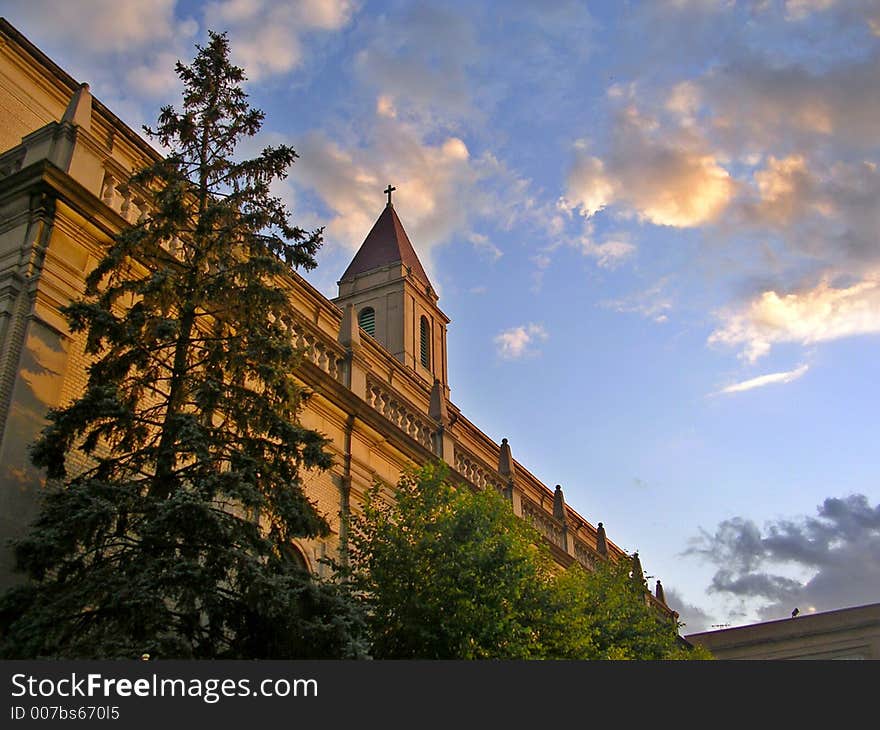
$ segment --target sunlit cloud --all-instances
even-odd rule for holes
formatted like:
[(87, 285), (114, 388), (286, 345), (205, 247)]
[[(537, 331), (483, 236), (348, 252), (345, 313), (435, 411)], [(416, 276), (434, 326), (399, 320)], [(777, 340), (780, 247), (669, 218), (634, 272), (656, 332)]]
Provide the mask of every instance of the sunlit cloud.
[(645, 221), (658, 225), (684, 228), (698, 226), (713, 222), (724, 210), (736, 193), (736, 185), (728, 172), (708, 149), (702, 139), (688, 132), (660, 127), (658, 121), (629, 105), (618, 114), (611, 148), (603, 159), (590, 154), (581, 146), (576, 150), (574, 163), (567, 180), (565, 199), (568, 205), (588, 217), (613, 204)]
[[(330, 214), (324, 216), (326, 243), (353, 251), (359, 247), (381, 209), (382, 191), (389, 182), (395, 186), (394, 205), (429, 275), (433, 275), (433, 253), (436, 247), (454, 240), (470, 243), (486, 261), (497, 261), (504, 253), (496, 233), (491, 237), (474, 229), (485, 222), (494, 232), (515, 228), (536, 230), (539, 241), (555, 234), (559, 227), (555, 205), (538, 201), (530, 188), (529, 181), (517, 175), (488, 150), (474, 156), (463, 138), (439, 133), (416, 118), (391, 115), (381, 106), (373, 119), (347, 134), (332, 137), (324, 130), (307, 133), (297, 143), (298, 153), (296, 184), (315, 193)], [(620, 252), (612, 245), (595, 253), (608, 261)]]
[(813, 288), (786, 294), (766, 290), (741, 307), (721, 313), (722, 325), (710, 334), (708, 343), (740, 348), (740, 356), (751, 364), (768, 353), (776, 343), (793, 342), (805, 345), (833, 340), (845, 337), (880, 333), (880, 279), (870, 278), (845, 287), (834, 287), (827, 281), (823, 281)]
[(548, 339), (549, 336), (542, 324), (529, 323), (529, 324), (511, 328), (500, 333), (494, 338), (498, 354), (505, 359), (519, 359), (525, 356), (535, 354), (537, 351), (535, 347), (538, 342)]
[(361, 244), (381, 209), (381, 190), (390, 182), (397, 188), (394, 197), (395, 206), (402, 217), (408, 233), (425, 265), (430, 266), (430, 249), (449, 238), (452, 231), (464, 229), (471, 209), (460, 202), (483, 176), (479, 160), (471, 161), (466, 144), (453, 136), (435, 144), (425, 142), (417, 129), (395, 119), (381, 117), (365, 146), (345, 147), (322, 132), (313, 132), (303, 138), (299, 145), (301, 156), (298, 166), (298, 182), (314, 190), (331, 212), (324, 239), (353, 250)]
[(772, 373), (759, 376), (740, 382), (729, 385), (721, 389), (718, 393), (725, 394), (730, 394), (743, 392), (774, 384), (781, 384), (793, 382), (803, 376), (810, 367), (805, 364), (791, 371)]

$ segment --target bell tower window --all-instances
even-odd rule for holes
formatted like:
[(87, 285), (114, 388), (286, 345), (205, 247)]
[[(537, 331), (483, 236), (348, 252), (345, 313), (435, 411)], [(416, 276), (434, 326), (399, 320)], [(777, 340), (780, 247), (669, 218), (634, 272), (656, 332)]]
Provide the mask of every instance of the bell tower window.
[(358, 322), (361, 329), (371, 336), (375, 337), (375, 310), (371, 307), (366, 307), (360, 311), (358, 315)]
[(420, 356), (421, 364), (426, 368), (430, 369), (430, 327), (426, 317), (422, 316), (420, 320)]

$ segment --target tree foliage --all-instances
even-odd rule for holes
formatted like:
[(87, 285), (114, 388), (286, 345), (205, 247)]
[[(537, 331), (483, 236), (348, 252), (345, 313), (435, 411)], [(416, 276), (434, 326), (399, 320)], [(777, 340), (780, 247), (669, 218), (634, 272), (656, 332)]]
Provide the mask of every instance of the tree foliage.
[(264, 113), (250, 107), (242, 87), (244, 71), (230, 63), (226, 35), (212, 33), (190, 65), (176, 64), (184, 89), (181, 111), (164, 106), (155, 129), (144, 129), (171, 153), (133, 176), (128, 184), (150, 200), (144, 219), (120, 232), (87, 280), (85, 297), (64, 309), (72, 332), (85, 334), (86, 352), (92, 359), (85, 392), (70, 404), (52, 411), (31, 456), (51, 480), (34, 530), (15, 547), (19, 567), (32, 581), (8, 594), (0, 606), (6, 656), (131, 657), (145, 652), (165, 658), (335, 656), (355, 654), (358, 619), (342, 587), (317, 583), (286, 555), (292, 539), (325, 536), (329, 526), (302, 489), (301, 470), (331, 466), (323, 436), (297, 423), (304, 394), (293, 375), (301, 359), (291, 337), (293, 310), (279, 282), (293, 267), (314, 268), (322, 231), (307, 232), (291, 224), (284, 202), (270, 194), (272, 181), (285, 177), (297, 154), (288, 146), (267, 147), (255, 159), (237, 160), (236, 144), (259, 131)]
[(378, 484), (368, 495), (362, 515), (353, 518), (349, 552), (357, 587), (365, 601), (371, 640), (371, 654), (377, 659), (445, 659), (532, 658), (540, 655), (540, 645), (535, 634), (544, 607), (542, 601), (551, 574), (549, 556), (537, 547), (536, 534), (513, 514), (508, 503), (497, 493), (455, 489), (446, 482), (447, 472), (443, 466), (430, 465), (404, 474), (396, 487), (393, 504), (386, 501)]
[(557, 658), (591, 660), (640, 660), (709, 659), (707, 652), (689, 647), (679, 637), (677, 621), (660, 613), (647, 599), (647, 587), (642, 576), (634, 578), (631, 561), (625, 560), (600, 562), (593, 570), (588, 571), (575, 564), (557, 576), (554, 585), (554, 600), (556, 607), (552, 627), (546, 632), (547, 652)]
[(589, 572), (574, 564), (565, 571), (555, 564), (538, 533), (515, 516), (509, 502), (493, 491), (476, 492), (450, 486), (444, 466), (430, 466), (404, 473), (389, 501), (378, 484), (368, 495), (363, 513), (352, 518), (350, 554), (353, 580), (365, 604), (373, 657), (387, 659), (567, 659), (592, 660), (708, 658), (706, 652), (692, 651), (679, 638), (677, 624), (648, 603), (645, 579), (634, 576), (630, 560), (606, 561)]

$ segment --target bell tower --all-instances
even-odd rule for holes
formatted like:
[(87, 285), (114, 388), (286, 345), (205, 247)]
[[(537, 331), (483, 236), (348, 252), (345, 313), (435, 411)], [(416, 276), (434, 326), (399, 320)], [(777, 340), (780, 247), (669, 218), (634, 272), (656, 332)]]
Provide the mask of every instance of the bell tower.
[(432, 386), (436, 379), (441, 383), (445, 397), (449, 395), (446, 360), (446, 327), (450, 321), (438, 306), (438, 297), (423, 268), (393, 206), (391, 196), (395, 188), (389, 185), (384, 192), (387, 196), (387, 204), (338, 282), (339, 296), (333, 301), (341, 307), (352, 304), (362, 331), (367, 333), (397, 359)]

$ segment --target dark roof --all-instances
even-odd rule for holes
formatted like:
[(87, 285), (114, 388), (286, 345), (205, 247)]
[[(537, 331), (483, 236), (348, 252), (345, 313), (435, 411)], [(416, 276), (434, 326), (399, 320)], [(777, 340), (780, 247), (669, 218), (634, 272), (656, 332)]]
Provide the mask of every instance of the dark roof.
[(400, 221), (392, 205), (386, 206), (351, 262), (341, 277), (340, 281), (350, 280), (361, 274), (400, 262), (410, 268), (412, 273), (424, 283), (430, 286), (430, 282)]

